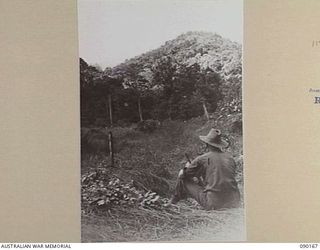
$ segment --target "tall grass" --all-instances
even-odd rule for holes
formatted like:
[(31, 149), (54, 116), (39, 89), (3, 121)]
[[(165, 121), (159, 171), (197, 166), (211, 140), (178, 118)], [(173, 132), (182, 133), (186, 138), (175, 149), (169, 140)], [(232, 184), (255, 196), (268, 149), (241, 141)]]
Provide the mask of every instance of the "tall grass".
[[(86, 171), (93, 168), (102, 167), (109, 169), (112, 173), (116, 173), (125, 179), (138, 179), (146, 188), (154, 189), (157, 184), (148, 182), (148, 175), (158, 177), (169, 184), (170, 188), (165, 188), (162, 191), (160, 186), (154, 191), (159, 191), (163, 194), (169, 195), (178, 172), (186, 163), (185, 152), (193, 159), (204, 151), (203, 144), (199, 139), (199, 135), (206, 135), (212, 127), (216, 125), (201, 118), (195, 118), (187, 122), (181, 121), (164, 121), (160, 127), (152, 133), (145, 133), (138, 131), (133, 127), (129, 127), (125, 128), (121, 127), (112, 128), (115, 145), (115, 166), (110, 169), (108, 155), (104, 155), (97, 157), (87, 157), (82, 160), (82, 171)], [(228, 150), (234, 155), (238, 163), (239, 175), (242, 171), (242, 136), (229, 132), (228, 137), (232, 143)], [(227, 129), (222, 128), (222, 133)], [(140, 174), (144, 178), (139, 178)]]
[[(240, 192), (242, 193), (243, 181), (242, 174), (243, 170), (242, 155), (242, 135), (233, 132), (224, 123), (208, 122), (201, 118), (195, 118), (187, 122), (181, 121), (164, 121), (158, 129), (151, 133), (144, 133), (137, 130), (133, 126), (124, 128), (117, 127), (112, 129), (116, 149), (115, 160), (115, 166), (110, 167), (108, 155), (103, 155), (95, 157), (83, 157), (82, 162), (82, 171), (85, 172), (91, 169), (102, 168), (107, 170), (110, 175), (116, 176), (122, 180), (127, 181), (134, 180), (140, 190), (152, 190), (165, 197), (169, 197), (172, 193), (178, 171), (186, 164), (185, 154), (186, 152), (192, 159), (203, 152), (203, 144), (199, 139), (199, 135), (206, 135), (212, 127), (219, 128), (226, 134), (231, 143), (228, 151), (235, 157), (237, 164), (237, 179), (239, 183)], [(140, 208), (125, 209), (120, 207), (105, 214), (83, 214), (82, 223), (83, 241), (89, 242), (108, 241), (134, 241), (203, 240), (204, 234), (201, 230), (205, 227), (211, 228), (213, 235), (217, 234), (222, 225), (227, 223), (241, 231), (237, 223), (243, 219), (243, 208), (224, 211), (213, 211), (209, 212), (200, 210), (182, 202), (171, 212), (152, 210)]]

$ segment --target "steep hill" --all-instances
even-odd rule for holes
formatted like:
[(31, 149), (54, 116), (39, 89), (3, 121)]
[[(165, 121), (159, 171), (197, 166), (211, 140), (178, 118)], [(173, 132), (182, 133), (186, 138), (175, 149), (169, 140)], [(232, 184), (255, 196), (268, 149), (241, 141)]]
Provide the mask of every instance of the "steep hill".
[(145, 53), (128, 60), (121, 64), (114, 67), (113, 71), (117, 72), (125, 70), (130, 64), (139, 64), (142, 70), (150, 70), (155, 63), (165, 57), (171, 56), (178, 64), (189, 66), (197, 62), (203, 69), (209, 68), (218, 73), (225, 81), (236, 80), (241, 81), (242, 55), (242, 45), (224, 38), (217, 34), (208, 32), (188, 32), (183, 34), (172, 40), (168, 41), (163, 45), (157, 49)]

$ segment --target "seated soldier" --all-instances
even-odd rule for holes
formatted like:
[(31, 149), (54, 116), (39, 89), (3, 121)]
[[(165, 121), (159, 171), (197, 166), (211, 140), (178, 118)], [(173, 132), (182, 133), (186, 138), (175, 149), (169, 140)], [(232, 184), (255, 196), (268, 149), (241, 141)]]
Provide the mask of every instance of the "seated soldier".
[[(189, 198), (187, 197), (193, 198), (206, 210), (229, 208), (238, 207), (240, 202), (240, 195), (235, 177), (235, 171), (236, 165), (234, 160), (230, 154), (223, 151), (223, 149), (228, 147), (229, 143), (221, 138), (221, 131), (216, 129), (212, 129), (207, 136), (199, 136), (200, 140), (207, 144), (208, 152), (194, 159), (191, 163), (187, 163), (185, 167), (180, 170), (174, 194), (167, 205), (178, 203), (179, 200)], [(197, 179), (199, 180), (203, 179), (203, 182), (194, 181)]]

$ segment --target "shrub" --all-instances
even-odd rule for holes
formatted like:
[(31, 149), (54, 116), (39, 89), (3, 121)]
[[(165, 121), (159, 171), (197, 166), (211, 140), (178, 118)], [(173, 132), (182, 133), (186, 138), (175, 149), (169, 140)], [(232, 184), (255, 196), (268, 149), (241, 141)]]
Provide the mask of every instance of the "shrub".
[(160, 125), (160, 122), (159, 121), (150, 119), (151, 120), (147, 120), (141, 121), (137, 124), (137, 128), (139, 131), (146, 132), (150, 133), (157, 129)]
[(104, 129), (88, 128), (81, 128), (81, 149), (83, 153), (98, 154), (104, 154), (108, 152), (108, 136), (106, 132)]

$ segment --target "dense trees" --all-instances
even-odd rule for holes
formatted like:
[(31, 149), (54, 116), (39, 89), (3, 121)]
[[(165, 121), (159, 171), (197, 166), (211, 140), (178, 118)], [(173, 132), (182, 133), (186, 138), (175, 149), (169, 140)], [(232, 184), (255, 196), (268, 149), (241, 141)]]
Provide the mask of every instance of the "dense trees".
[(103, 70), (96, 66), (90, 66), (82, 58), (80, 61), (81, 115), (83, 126), (107, 126), (115, 123), (123, 125), (148, 119), (162, 120), (167, 119), (180, 119), (184, 120), (203, 115), (209, 120), (209, 114), (214, 112), (218, 109), (223, 110), (231, 104), (241, 108), (241, 47), (214, 34), (208, 33), (191, 32), (180, 36), (176, 39), (168, 42), (163, 46), (156, 50), (148, 52), (138, 57), (128, 60), (112, 69), (108, 68)]
[(177, 66), (171, 63), (170, 60), (166, 59), (158, 63), (152, 70), (154, 76), (150, 83), (140, 75), (135, 65), (130, 65), (129, 71), (125, 72), (126, 76), (118, 78), (113, 78), (107, 75), (103, 72), (99, 72), (95, 67), (88, 65), (80, 58), (81, 70), (81, 110), (83, 120), (87, 119), (86, 123), (98, 125), (111, 125), (115, 122), (126, 123), (140, 121), (144, 118), (161, 120), (168, 119), (181, 119), (186, 120), (196, 116), (203, 115), (208, 116), (208, 112), (214, 112), (222, 96), (220, 88), (221, 79), (218, 74), (209, 69), (205, 70), (201, 70), (197, 64), (187, 67), (182, 65)]

